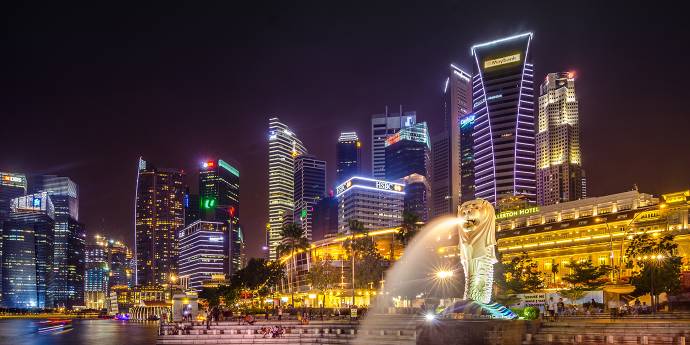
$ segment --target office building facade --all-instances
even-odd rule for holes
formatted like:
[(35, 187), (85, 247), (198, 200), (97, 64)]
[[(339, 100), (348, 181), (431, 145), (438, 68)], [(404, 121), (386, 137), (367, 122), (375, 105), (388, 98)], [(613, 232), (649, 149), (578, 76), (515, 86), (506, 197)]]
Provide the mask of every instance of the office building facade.
[(338, 141), (336, 151), (336, 158), (337, 162), (336, 171), (336, 184), (338, 184), (353, 176), (361, 175), (361, 159), (362, 145), (358, 137), (356, 132), (341, 132)]
[(372, 176), (376, 179), (385, 179), (386, 173), (385, 142), (388, 137), (398, 132), (401, 128), (411, 126), (416, 123), (416, 112), (412, 111), (402, 112), (402, 108), (399, 113), (389, 113), (387, 106), (385, 113), (372, 115), (371, 122), (371, 130), (372, 146), (371, 150), (372, 158)]
[(312, 225), (312, 241), (318, 241), (338, 233), (338, 199), (334, 196), (331, 190), (328, 195), (318, 200), (314, 206)]
[(230, 262), (230, 275), (241, 268), (241, 257), (244, 246), (244, 238), (240, 221), (240, 173), (237, 168), (221, 159), (211, 160), (202, 163), (199, 173), (199, 196), (201, 212), (201, 219), (213, 222), (227, 222), (230, 239), (225, 242), (230, 244), (229, 258)]
[[(1, 266), (3, 256), (2, 239), (3, 230), (4, 226), (4, 222), (8, 220), (11, 210), (10, 206), (12, 198), (13, 199), (27, 194), (27, 180), (24, 174), (4, 172), (0, 172), (0, 264)], [(0, 302), (2, 299), (2, 270), (0, 267)]]
[(404, 211), (416, 215), (420, 221), (426, 223), (429, 219), (429, 208), (430, 186), (428, 180), (425, 176), (414, 173), (404, 177), (403, 179), (405, 186), (404, 207)]
[(486, 200), (495, 204), (502, 196), (525, 195), (531, 202), (536, 203), (534, 108), (534, 68), (530, 61), (531, 57), (529, 49), (532, 37), (532, 33), (526, 33), (472, 46), (471, 52), (475, 62), (475, 68), (473, 80), (474, 147), (475, 196)]
[(474, 140), (473, 136), (475, 117), (473, 113), (470, 113), (460, 118), (460, 204), (475, 199), (474, 164)]
[(408, 127), (404, 127), (394, 134), (388, 137), (384, 143), (385, 149), (385, 180), (390, 181), (401, 179), (411, 174), (418, 174), (426, 177), (429, 175), (430, 147), (430, 141), (426, 122), (420, 122)]
[(99, 310), (106, 307), (106, 297), (108, 296), (110, 279), (109, 280), (110, 268), (108, 261), (107, 247), (100, 243), (86, 244), (85, 255), (85, 278), (84, 282), (85, 298), (85, 304), (87, 308)]
[(283, 224), (293, 222), (294, 200), (294, 159), (300, 155), (307, 153), (307, 151), (302, 143), (292, 130), (275, 116), (269, 120), (268, 140), (269, 144), (268, 167), (268, 187), (269, 191), (268, 202), (269, 219), (268, 221), (267, 236), (268, 258), (277, 259), (276, 249), (282, 239), (281, 232)]
[(567, 72), (549, 73), (540, 87), (539, 108), (537, 123), (536, 146), (536, 160), (537, 204), (542, 205), (549, 205), (586, 198), (585, 175), (582, 167), (580, 147), (578, 101), (575, 89), (575, 78), (573, 73)]
[(186, 187), (183, 202), (184, 206), (185, 220), (185, 226), (186, 226), (200, 219), (201, 217), (201, 205), (200, 201), (199, 194), (195, 194), (190, 191), (189, 187)]
[(179, 232), (178, 236), (180, 243), (179, 270), (180, 279), (187, 282), (187, 287), (194, 290), (201, 291), (204, 282), (211, 280), (212, 276), (217, 275), (224, 275), (228, 280), (233, 274), (229, 255), (230, 255), (232, 245), (229, 241), (229, 227), (227, 222), (216, 222), (200, 220), (193, 223), (185, 227)]
[(136, 190), (135, 217), (135, 253), (136, 261), (135, 280), (137, 285), (158, 285), (167, 284), (171, 277), (177, 273), (177, 265), (176, 260), (178, 252), (176, 233), (184, 224), (184, 208), (183, 204), (184, 192), (183, 180), (184, 174), (181, 170), (173, 169), (158, 169), (140, 158)]
[(338, 211), (338, 233), (344, 233), (349, 231), (348, 222), (353, 219), (362, 223), (367, 230), (397, 227), (402, 223), (402, 215), (404, 207), (405, 185), (400, 183), (361, 177), (353, 177), (336, 187), (336, 196), (339, 200)]
[(295, 158), (294, 165), (294, 205), (295, 205), (293, 218), (295, 223), (299, 225), (304, 231), (307, 239), (312, 240), (312, 227), (314, 207), (317, 202), (326, 195), (326, 161), (320, 160), (313, 156), (304, 154)]
[(455, 213), (460, 201), (462, 180), (461, 175), (461, 157), (462, 143), (459, 120), (472, 111), (472, 90), (471, 75), (466, 71), (451, 63), (450, 68), (450, 74), (444, 83), (442, 107), (444, 121), (443, 132), (435, 136), (435, 141), (439, 144), (439, 148), (434, 148), (433, 157), (431, 186), (433, 199), (431, 212), (433, 217)]
[(45, 308), (54, 306), (50, 293), (53, 288), (53, 247), (55, 218), (54, 207), (47, 193), (42, 192), (11, 199), (11, 209), (8, 220), (4, 222), (2, 237), (2, 284), (3, 288), (2, 303), (5, 307), (14, 308)]
[(70, 308), (75, 305), (84, 305), (85, 233), (85, 226), (79, 222), (79, 208), (78, 185), (68, 177), (64, 177), (52, 175), (43, 175), (31, 178), (29, 186), (31, 192), (37, 192), (44, 191), (48, 193), (55, 209), (55, 217), (53, 267), (53, 290), (51, 294), (55, 307), (65, 307)]

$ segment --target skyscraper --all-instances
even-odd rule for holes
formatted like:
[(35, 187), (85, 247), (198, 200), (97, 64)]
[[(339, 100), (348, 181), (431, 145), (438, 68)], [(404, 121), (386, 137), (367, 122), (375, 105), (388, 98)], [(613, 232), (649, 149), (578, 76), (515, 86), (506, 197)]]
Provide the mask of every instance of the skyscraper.
[(171, 276), (177, 273), (177, 266), (176, 259), (178, 252), (176, 233), (184, 224), (184, 213), (183, 200), (184, 196), (183, 181), (184, 173), (177, 169), (158, 169), (140, 158), (135, 201), (135, 249), (136, 263), (135, 280), (137, 285), (160, 285), (168, 283)]
[(244, 245), (242, 230), (240, 222), (240, 173), (238, 169), (221, 159), (216, 160), (210, 160), (202, 163), (199, 172), (199, 196), (201, 212), (201, 219), (212, 222), (223, 222), (227, 224), (230, 238), (223, 243), (229, 246), (230, 251), (228, 255), (230, 261), (229, 276), (241, 268), (241, 252)]
[(356, 132), (341, 132), (339, 139), (338, 138), (337, 151), (336, 184), (338, 184), (353, 176), (359, 175), (361, 172), (361, 142), (360, 142)]
[(473, 113), (470, 113), (460, 118), (460, 204), (475, 199), (474, 164), (474, 140), (473, 136), (475, 117)]
[(461, 196), (461, 147), (460, 118), (471, 112), (472, 89), (471, 84), (471, 75), (454, 64), (450, 64), (450, 74), (446, 79), (443, 89), (442, 108), (444, 119), (443, 133), (434, 136), (431, 180), (432, 196), (432, 217), (455, 213)]
[(322, 198), (316, 203), (314, 207), (312, 229), (312, 241), (316, 241), (321, 240), (331, 235), (337, 234), (338, 230), (338, 199), (334, 196), (332, 191), (330, 191), (329, 195)]
[(11, 199), (11, 210), (9, 218), (4, 224), (3, 237), (2, 283), (3, 287), (2, 304), (7, 307), (14, 308), (44, 308), (53, 306), (49, 291), (52, 291), (53, 277), (52, 267), (55, 218), (54, 207), (50, 198), (46, 192), (42, 192)]
[(294, 169), (294, 205), (295, 205), (293, 218), (296, 224), (299, 224), (305, 232), (307, 239), (312, 240), (312, 226), (314, 207), (318, 200), (324, 197), (326, 193), (326, 161), (320, 160), (312, 155), (304, 154), (295, 158)]
[(109, 273), (110, 268), (108, 262), (107, 248), (102, 243), (86, 244), (85, 255), (85, 307), (99, 310), (105, 308), (105, 300), (109, 290)]
[(532, 203), (536, 202), (535, 158), (534, 106), (533, 66), (530, 62), (529, 48), (533, 33), (525, 33), (472, 46), (471, 52), (476, 64), (473, 80), (474, 146), (475, 196), (495, 204), (501, 196), (524, 195)]
[[(8, 220), (11, 210), (11, 199), (25, 195), (27, 192), (27, 180), (25, 175), (23, 174), (0, 172), (0, 265), (2, 264), (3, 252), (3, 234), (4, 222)], [(0, 266), (0, 300), (1, 302), (2, 290), (2, 269)]]
[(539, 108), (536, 139), (536, 161), (537, 201), (539, 205), (547, 205), (576, 200), (586, 197), (586, 192), (584, 180), (585, 176), (581, 162), (579, 135), (578, 102), (575, 90), (575, 79), (573, 73), (565, 72), (549, 73), (540, 87)]
[(385, 179), (386, 174), (385, 143), (386, 139), (391, 135), (397, 133), (401, 128), (410, 126), (416, 123), (416, 111), (401, 112), (395, 113), (389, 113), (387, 106), (385, 113), (372, 115), (371, 123), (372, 153), (372, 176), (376, 179)]
[(389, 181), (393, 181), (415, 173), (425, 177), (429, 175), (428, 171), (430, 146), (430, 141), (426, 122), (421, 122), (410, 126), (404, 127), (396, 133), (389, 136), (384, 143), (385, 151), (385, 179)]
[(185, 189), (185, 193), (183, 201), (185, 214), (185, 226), (190, 224), (195, 221), (201, 219), (200, 210), (201, 206), (199, 196), (200, 195), (191, 193), (191, 192), (188, 186)]
[(35, 176), (30, 180), (29, 187), (31, 193), (43, 191), (47, 192), (55, 208), (54, 251), (52, 260), (53, 264), (53, 291), (50, 292), (55, 306), (70, 308), (75, 305), (84, 305), (84, 266), (85, 226), (78, 222), (79, 210), (78, 185), (69, 178), (52, 175)]
[(386, 150), (386, 181), (405, 180), (404, 210), (415, 214), (424, 222), (428, 221), (429, 214), (428, 207), (430, 188), (427, 178), (429, 174), (429, 165), (430, 141), (426, 122), (420, 122), (408, 127), (403, 127), (399, 132), (388, 137), (385, 144)]
[(304, 146), (291, 129), (275, 117), (269, 119), (268, 139), (269, 143), (268, 162), (268, 187), (269, 191), (268, 202), (269, 216), (267, 234), (268, 255), (270, 259), (277, 259), (276, 249), (282, 239), (281, 230), (284, 223), (292, 222), (294, 206), (294, 158), (307, 152)]

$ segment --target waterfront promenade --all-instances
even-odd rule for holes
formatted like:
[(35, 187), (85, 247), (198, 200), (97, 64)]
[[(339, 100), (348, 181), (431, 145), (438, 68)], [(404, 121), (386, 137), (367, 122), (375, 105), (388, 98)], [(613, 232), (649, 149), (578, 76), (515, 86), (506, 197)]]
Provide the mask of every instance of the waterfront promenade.
[[(587, 344), (643, 344), (676, 345), (690, 344), (690, 313), (676, 313), (623, 318), (612, 320), (603, 314), (587, 317), (567, 317), (558, 322), (490, 320), (425, 320), (419, 316), (399, 315), (375, 315), (365, 323), (342, 321), (313, 321), (306, 326), (293, 321), (258, 321), (253, 325), (240, 325), (236, 322), (220, 322), (209, 327), (187, 323), (166, 326), (158, 337), (157, 344), (162, 345), (214, 344), (337, 344), (341, 345), (358, 344), (393, 345), (482, 344), (474, 341), (468, 343), (463, 334), (481, 329), (486, 329), (483, 335), (483, 344), (499, 345), (504, 344), (544, 345)], [(274, 326), (279, 324), (286, 330), (280, 338), (263, 335), (262, 328)], [(505, 325), (510, 325), (511, 332), (505, 331)]]

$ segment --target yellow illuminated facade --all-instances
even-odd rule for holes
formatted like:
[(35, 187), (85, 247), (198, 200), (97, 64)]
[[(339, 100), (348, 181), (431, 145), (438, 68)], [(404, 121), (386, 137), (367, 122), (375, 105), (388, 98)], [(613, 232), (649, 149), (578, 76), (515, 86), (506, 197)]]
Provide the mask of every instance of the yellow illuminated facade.
[[(688, 227), (688, 213), (690, 209), (690, 191), (664, 194), (660, 199), (634, 190), (602, 197), (585, 199), (541, 207), (539, 212), (528, 215), (502, 219), (497, 221), (497, 232), (498, 250), (504, 263), (525, 252), (535, 259), (544, 275), (548, 287), (557, 288), (562, 287), (561, 278), (568, 273), (568, 264), (575, 261), (580, 262), (590, 260), (596, 265), (610, 265), (617, 269), (623, 268), (619, 273), (612, 273), (611, 280), (625, 282), (632, 272), (624, 268), (626, 259), (624, 255), (630, 241), (635, 234), (648, 233), (655, 237), (667, 234), (675, 234), (675, 240), (679, 245), (679, 254), (684, 258), (682, 271), (690, 271), (690, 231)], [(558, 270), (552, 269), (557, 264)]]
[[(295, 294), (295, 305), (320, 306), (323, 302), (325, 292), (325, 307), (339, 307), (346, 306), (352, 303), (351, 260), (347, 249), (344, 245), (347, 240), (353, 237), (348, 235), (341, 235), (313, 242), (308, 250), (297, 252), (294, 257), (290, 255), (283, 256), (280, 260), (286, 267), (286, 276), (292, 279), (283, 279), (279, 289), (282, 294), (284, 303), (292, 303), (288, 300)], [(335, 268), (340, 269), (341, 279), (337, 287), (328, 291), (319, 291), (310, 287), (307, 277), (310, 269), (316, 262), (329, 259)], [(394, 238), (400, 228), (388, 228), (368, 232), (374, 241), (379, 252), (387, 261), (392, 257), (395, 262), (402, 254), (402, 245)], [(377, 287), (373, 286), (368, 289), (355, 289), (355, 305), (369, 305), (377, 293)], [(364, 235), (358, 235), (358, 239)]]
[(585, 177), (582, 169), (579, 138), (578, 102), (575, 91), (575, 79), (573, 73), (565, 72), (549, 73), (540, 88), (537, 125), (536, 144), (536, 158), (537, 204), (542, 205), (548, 205), (586, 198), (586, 190)]

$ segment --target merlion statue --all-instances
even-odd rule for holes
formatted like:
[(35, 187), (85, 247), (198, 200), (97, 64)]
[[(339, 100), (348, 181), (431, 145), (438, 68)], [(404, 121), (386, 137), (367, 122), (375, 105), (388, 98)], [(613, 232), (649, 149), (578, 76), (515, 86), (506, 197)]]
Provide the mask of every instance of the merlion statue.
[(459, 252), (465, 275), (465, 286), (464, 299), (486, 304), (491, 301), (493, 280), (493, 267), (497, 260), (495, 253), (496, 240), (495, 231), (495, 215), (493, 206), (487, 201), (480, 199), (476, 199), (464, 203), (458, 207), (458, 215), (460, 219), (459, 232)]

